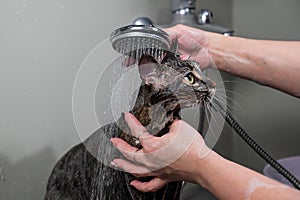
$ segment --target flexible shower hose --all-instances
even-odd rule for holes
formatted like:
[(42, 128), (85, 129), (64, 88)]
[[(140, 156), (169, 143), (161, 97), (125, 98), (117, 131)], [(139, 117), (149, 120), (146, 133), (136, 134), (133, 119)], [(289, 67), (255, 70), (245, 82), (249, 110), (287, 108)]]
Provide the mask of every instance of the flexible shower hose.
[(235, 131), (252, 149), (268, 163), (275, 169), (299, 190), (300, 190), (300, 184), (299, 180), (284, 167), (273, 158), (260, 146), (254, 141), (238, 123), (232, 117), (227, 111), (225, 111), (223, 107), (216, 101), (214, 101), (215, 105), (219, 108), (215, 108), (216, 110), (220, 112), (225, 119), (226, 121)]

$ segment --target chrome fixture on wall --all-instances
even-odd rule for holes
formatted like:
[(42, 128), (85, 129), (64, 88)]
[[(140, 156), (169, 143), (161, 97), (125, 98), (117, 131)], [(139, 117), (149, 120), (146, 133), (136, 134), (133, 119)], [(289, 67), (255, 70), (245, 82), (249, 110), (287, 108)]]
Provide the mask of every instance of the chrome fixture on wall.
[(172, 0), (172, 6), (173, 20), (170, 25), (183, 24), (197, 28), (204, 30), (222, 34), (229, 36), (233, 34), (233, 30), (229, 28), (214, 24), (210, 23), (212, 22), (213, 15), (212, 11), (211, 11), (207, 9), (201, 9), (198, 14), (196, 12), (195, 14), (196, 4), (196, 0)]
[[(190, 26), (201, 29), (207, 31), (223, 34), (227, 36), (232, 36), (233, 34), (233, 30), (229, 28), (215, 24), (212, 23), (213, 15), (212, 11), (211, 11), (207, 9), (201, 9), (198, 14), (197, 12), (196, 14), (196, 0), (172, 0), (172, 8), (173, 18), (171, 23), (170, 24), (162, 25), (158, 25), (161, 27), (168, 27), (173, 26), (177, 24), (182, 24)], [(151, 20), (149, 18), (145, 17), (139, 17), (139, 18), (134, 19), (133, 24), (140, 25), (148, 25), (153, 24)]]

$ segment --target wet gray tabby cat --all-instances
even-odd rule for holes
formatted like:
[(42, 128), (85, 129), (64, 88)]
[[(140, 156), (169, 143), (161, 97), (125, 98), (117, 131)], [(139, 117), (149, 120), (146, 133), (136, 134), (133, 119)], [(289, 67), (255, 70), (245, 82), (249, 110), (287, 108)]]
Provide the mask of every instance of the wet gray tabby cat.
[[(109, 200), (174, 200), (179, 199), (182, 182), (171, 182), (156, 192), (146, 193), (140, 192), (129, 184), (135, 177), (127, 173), (115, 169), (103, 164), (99, 160), (108, 162), (109, 164), (112, 158), (122, 157), (118, 151), (116, 151), (109, 141), (102, 138), (120, 137), (132, 144), (141, 148), (137, 139), (130, 135), (123, 114), (117, 122), (103, 126), (82, 143), (78, 144), (66, 153), (56, 164), (48, 181), (47, 192), (45, 198), (47, 200), (69, 199), (76, 200), (94, 199)], [(201, 70), (196, 62), (182, 60), (173, 53), (169, 53), (164, 58), (160, 64), (152, 57), (144, 54), (139, 61), (139, 71), (142, 81), (135, 105), (131, 111), (143, 125), (147, 127), (149, 133), (160, 136), (168, 132), (170, 124), (175, 120), (180, 118), (179, 113), (182, 108), (197, 106), (209, 103), (214, 94), (215, 89), (215, 84), (211, 81), (202, 75)], [(97, 155), (98, 159), (93, 156)]]

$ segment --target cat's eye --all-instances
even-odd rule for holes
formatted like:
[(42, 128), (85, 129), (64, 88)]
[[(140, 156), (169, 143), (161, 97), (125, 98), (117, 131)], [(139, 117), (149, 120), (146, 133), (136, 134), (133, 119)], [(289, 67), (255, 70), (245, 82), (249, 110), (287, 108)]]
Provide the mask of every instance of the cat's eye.
[(188, 82), (190, 84), (194, 84), (195, 82), (195, 77), (192, 73), (188, 73), (188, 74), (184, 76), (184, 80)]

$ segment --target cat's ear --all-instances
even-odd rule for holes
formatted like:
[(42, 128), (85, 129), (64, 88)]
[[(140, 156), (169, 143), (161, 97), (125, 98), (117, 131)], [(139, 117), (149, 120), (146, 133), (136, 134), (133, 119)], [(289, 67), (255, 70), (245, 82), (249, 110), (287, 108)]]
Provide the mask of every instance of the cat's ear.
[(164, 63), (169, 61), (170, 60), (178, 60), (180, 57), (179, 53), (177, 52), (178, 48), (178, 41), (177, 36), (172, 42), (169, 51), (167, 51), (166, 50), (165, 55), (161, 63)]
[(141, 57), (138, 64), (140, 76), (146, 85), (156, 85), (154, 84), (158, 82), (157, 81), (159, 74), (159, 67), (160, 65), (152, 56), (145, 54), (141, 56)]
[(173, 53), (175, 52), (168, 51), (167, 52), (164, 57), (162, 61), (160, 62), (163, 63), (168, 62), (170, 60), (177, 60), (179, 58), (179, 54)]

